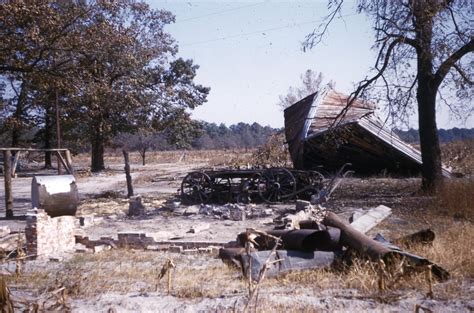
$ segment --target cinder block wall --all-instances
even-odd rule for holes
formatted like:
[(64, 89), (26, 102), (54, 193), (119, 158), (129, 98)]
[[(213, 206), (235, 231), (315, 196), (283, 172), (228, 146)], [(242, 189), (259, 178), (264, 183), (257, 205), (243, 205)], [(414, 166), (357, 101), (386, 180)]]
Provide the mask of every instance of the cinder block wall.
[(44, 257), (46, 258), (53, 255), (56, 256), (66, 252), (74, 251), (75, 241), (74, 231), (75, 227), (75, 216), (63, 216), (51, 218), (44, 210), (36, 209), (28, 212), (26, 220), (27, 224), (25, 229), (27, 244), (26, 248), (28, 255), (34, 255), (40, 258)]

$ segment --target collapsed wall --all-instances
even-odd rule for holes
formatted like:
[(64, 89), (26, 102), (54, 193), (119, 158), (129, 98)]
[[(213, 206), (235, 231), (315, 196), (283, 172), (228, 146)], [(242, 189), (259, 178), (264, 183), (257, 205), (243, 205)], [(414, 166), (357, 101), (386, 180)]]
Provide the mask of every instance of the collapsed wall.
[(73, 216), (50, 217), (43, 209), (34, 209), (26, 213), (26, 226), (25, 230), (27, 243), (26, 246), (27, 254), (41, 258), (61, 254), (65, 252), (70, 252), (74, 251), (75, 243), (75, 222), (76, 218)]

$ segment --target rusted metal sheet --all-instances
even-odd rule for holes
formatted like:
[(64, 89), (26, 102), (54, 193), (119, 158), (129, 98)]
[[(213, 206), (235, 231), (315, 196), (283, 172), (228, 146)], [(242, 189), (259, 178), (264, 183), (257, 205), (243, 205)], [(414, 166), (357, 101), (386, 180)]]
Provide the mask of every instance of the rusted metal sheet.
[(266, 273), (266, 277), (272, 277), (293, 271), (321, 268), (332, 266), (336, 256), (335, 252), (316, 251), (312, 252), (308, 252), (293, 250), (276, 250), (274, 254), (268, 259), (271, 251), (267, 250), (250, 253), (250, 257), (245, 253), (241, 255), (241, 264), (244, 275), (248, 278), (249, 270), (249, 259), (251, 263), (251, 276), (253, 280), (256, 280), (260, 271), (267, 260), (272, 262), (267, 269)]
[(403, 258), (409, 262), (412, 266), (421, 267), (425, 267), (430, 266), (432, 273), (436, 279), (442, 282), (448, 280), (450, 277), (450, 273), (439, 265), (433, 263), (427, 259), (423, 257), (401, 250), (398, 246), (394, 245), (385, 239), (381, 234), (377, 234), (374, 240), (384, 245), (391, 250), (390, 252), (385, 255), (385, 259), (396, 258)]
[[(376, 105), (368, 102), (356, 100), (348, 110), (343, 117), (338, 117), (347, 104), (347, 96), (331, 90), (326, 89), (309, 96), (293, 105), (285, 110), (285, 131), (291, 157), (295, 168), (302, 169), (312, 169), (322, 166), (329, 171), (335, 171), (345, 163), (352, 163), (352, 169), (359, 174), (372, 174), (384, 171), (406, 176), (415, 175), (421, 172), (421, 153), (416, 149), (403, 141), (389, 129), (385, 127), (383, 122), (374, 113)], [(443, 173), (446, 177), (451, 175), (448, 169), (443, 168)]]
[(79, 200), (78, 190), (75, 181), (74, 176), (70, 175), (59, 175), (57, 176), (36, 176), (32, 179), (31, 194), (32, 207), (35, 208), (43, 209), (52, 217), (67, 215), (71, 215), (74, 216), (76, 212)]
[(325, 230), (302, 229), (286, 230), (276, 230), (270, 231), (267, 233), (276, 237), (280, 237), (284, 249), (290, 250), (311, 251), (336, 251), (341, 249), (341, 246), (339, 242), (340, 238), (340, 229), (330, 227)]
[(391, 251), (388, 247), (370, 238), (364, 234), (360, 232), (344, 221), (335, 214), (329, 211), (323, 221), (323, 224), (340, 229), (341, 233), (340, 239), (343, 246), (349, 247), (361, 254), (369, 257), (373, 260), (377, 260), (382, 258)]

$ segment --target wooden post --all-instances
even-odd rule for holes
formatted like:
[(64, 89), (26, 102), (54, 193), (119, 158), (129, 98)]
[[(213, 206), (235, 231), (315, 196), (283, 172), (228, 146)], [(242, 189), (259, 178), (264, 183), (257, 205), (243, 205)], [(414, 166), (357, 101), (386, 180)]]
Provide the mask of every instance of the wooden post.
[(11, 159), (11, 151), (9, 150), (4, 150), (4, 170), (5, 192), (5, 200), (6, 218), (12, 218), (13, 216), (13, 197), (12, 192)]
[(121, 151), (123, 152), (125, 163), (125, 170), (127, 185), (127, 197), (129, 198), (133, 196), (134, 195), (132, 183), (132, 179), (130, 173), (129, 157), (129, 153), (125, 150)]
[(72, 164), (72, 159), (71, 154), (69, 150), (67, 150), (65, 151), (67, 167), (69, 168), (69, 174), (74, 175), (74, 172)]
[[(60, 117), (59, 111), (58, 98), (58, 91), (56, 88), (56, 97), (55, 101), (56, 111), (56, 121), (57, 141), (57, 148), (60, 149), (61, 147), (61, 130), (59, 117)], [(57, 155), (58, 157), (57, 161), (58, 175), (61, 175), (61, 161), (59, 158), (60, 154), (59, 150)]]

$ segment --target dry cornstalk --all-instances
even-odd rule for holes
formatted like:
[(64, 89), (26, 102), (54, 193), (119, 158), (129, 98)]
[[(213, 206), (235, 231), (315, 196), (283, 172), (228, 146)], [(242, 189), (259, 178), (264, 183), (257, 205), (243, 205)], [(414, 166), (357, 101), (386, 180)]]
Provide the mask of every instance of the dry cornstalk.
[(12, 301), (10, 295), (10, 291), (3, 276), (0, 276), (0, 302), (1, 312), (9, 313), (14, 312), (13, 302)]
[[(275, 240), (275, 244), (269, 255), (266, 260), (259, 272), (257, 280), (255, 284), (252, 283), (251, 276), (251, 264), (249, 261), (249, 271), (248, 269), (249, 275), (249, 298), (247, 303), (244, 308), (244, 312), (248, 312), (249, 307), (257, 293), (261, 282), (264, 280), (266, 272), (269, 266), (273, 264), (281, 261), (280, 259), (272, 261), (270, 261), (271, 257), (275, 254), (280, 242), (280, 237), (276, 237), (271, 235), (264, 232), (251, 229), (247, 229), (247, 238), (250, 238), (249, 234), (253, 232), (262, 235), (267, 236)], [(250, 257), (250, 249), (247, 252)]]
[[(170, 294), (172, 285), (171, 269), (176, 267), (175, 266), (175, 265), (171, 258), (170, 260), (169, 257), (164, 264), (160, 272), (158, 279), (159, 280), (165, 276), (165, 274), (167, 274), (168, 282), (168, 294)], [(157, 291), (158, 289), (158, 283), (156, 289)]]
[(26, 258), (26, 254), (23, 248), (22, 243), (21, 237), (20, 233), (18, 233), (17, 246), (16, 253), (17, 251), (16, 259), (16, 263), (15, 274), (17, 278), (21, 275), (22, 267), (23, 267), (24, 259)]
[(378, 261), (379, 268), (378, 272), (379, 276), (378, 285), (380, 291), (382, 291), (386, 289), (386, 276), (385, 264), (382, 259)]
[(432, 264), (426, 266), (426, 272), (425, 270), (426, 276), (426, 278), (428, 282), (428, 291), (427, 295), (429, 298), (433, 298), (433, 287), (432, 270)]

